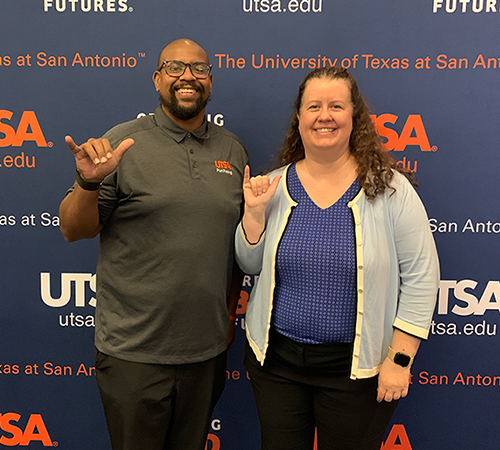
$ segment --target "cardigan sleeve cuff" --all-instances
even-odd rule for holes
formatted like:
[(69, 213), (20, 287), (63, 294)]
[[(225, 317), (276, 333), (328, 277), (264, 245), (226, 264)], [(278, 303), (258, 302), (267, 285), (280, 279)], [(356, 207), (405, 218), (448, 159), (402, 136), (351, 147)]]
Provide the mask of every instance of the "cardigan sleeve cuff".
[(254, 243), (249, 242), (249, 241), (246, 235), (242, 222), (240, 222), (239, 226), (240, 232), (241, 234), (244, 239), (245, 243), (248, 248), (254, 248), (260, 245), (262, 242), (265, 236), (266, 231), (265, 228), (259, 237), (258, 241)]
[(421, 339), (427, 340), (429, 332), (429, 330), (421, 327), (410, 324), (398, 318), (396, 318), (393, 325), (396, 328), (408, 334)]

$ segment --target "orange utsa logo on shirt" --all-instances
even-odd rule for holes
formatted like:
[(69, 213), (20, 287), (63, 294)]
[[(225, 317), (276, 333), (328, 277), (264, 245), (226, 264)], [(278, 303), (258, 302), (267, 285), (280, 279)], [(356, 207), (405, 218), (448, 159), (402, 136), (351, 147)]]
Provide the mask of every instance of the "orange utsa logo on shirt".
[(232, 168), (229, 162), (225, 161), (220, 161), (216, 160), (215, 162), (215, 166), (220, 169), (227, 169), (232, 170)]

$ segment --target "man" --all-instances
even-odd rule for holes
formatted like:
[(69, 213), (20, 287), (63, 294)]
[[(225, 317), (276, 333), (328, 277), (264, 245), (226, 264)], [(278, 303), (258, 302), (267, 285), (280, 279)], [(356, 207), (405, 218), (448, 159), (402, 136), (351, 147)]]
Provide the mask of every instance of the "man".
[(192, 40), (182, 39), (171, 43), (162, 50), (153, 80), (161, 102), (154, 114), (116, 126), (99, 139), (91, 139), (78, 147), (68, 135), (65, 140), (74, 154), (77, 168), (75, 185), (60, 205), (61, 230), (67, 242), (100, 235), (100, 250), (97, 268), (96, 351), (96, 375), (114, 450), (203, 450), (213, 409), (225, 385), (226, 349), (234, 332), (235, 312), (241, 286), (241, 272), (233, 270), (233, 248), (234, 232), (241, 213), (243, 170), (248, 161), (246, 152), (237, 138), (227, 131), (206, 121), (205, 110), (212, 88), (211, 68), (206, 52)]

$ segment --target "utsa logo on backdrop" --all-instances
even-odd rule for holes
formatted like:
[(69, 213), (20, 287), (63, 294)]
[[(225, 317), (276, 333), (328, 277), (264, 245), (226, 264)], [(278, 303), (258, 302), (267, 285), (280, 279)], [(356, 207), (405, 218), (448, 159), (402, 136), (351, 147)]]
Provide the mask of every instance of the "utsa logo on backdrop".
[[(431, 147), (421, 115), (412, 114), (405, 119), (389, 113), (385, 113), (378, 116), (374, 115), (371, 116), (373, 121), (380, 136), (385, 139), (385, 146), (388, 151), (402, 152), (409, 146), (416, 146), (420, 148), (420, 151), (427, 152), (438, 150), (436, 146)], [(404, 155), (402, 159), (397, 161), (397, 164), (413, 172), (417, 172), (417, 160), (412, 161), (408, 160)], [(397, 126), (402, 131), (399, 133), (388, 124)]]
[[(47, 142), (37, 117), (34, 111), (25, 111), (20, 114), (19, 113), (0, 109), (0, 149), (4, 147), (11, 147), (13, 148), (22, 147), (26, 144), (31, 147), (34, 143), (38, 148), (54, 147), (52, 142)], [(36, 165), (35, 156), (27, 154), (23, 151), (12, 154), (8, 154), (0, 155), (0, 167), (22, 169), (33, 169)]]
[[(477, 281), (470, 279), (460, 280), (441, 280), (437, 299), (436, 314), (430, 325), (430, 334), (441, 336), (459, 336), (466, 338), (470, 336), (474, 339), (481, 338), (496, 338), (499, 328), (497, 323), (500, 310), (500, 280), (490, 280), (480, 285)], [(458, 320), (463, 317), (468, 317), (468, 321)], [(456, 320), (447, 320), (447, 316), (458, 319)]]
[(50, 147), (53, 143), (47, 143), (44, 134), (34, 111), (26, 111), (22, 112), (19, 121), (16, 120), (19, 113), (15, 113), (7, 110), (0, 109), (0, 147), (20, 147), (26, 142), (31, 141), (35, 142), (38, 147)]
[(388, 151), (403, 151), (408, 146), (412, 145), (420, 147), (420, 151), (435, 151), (437, 147), (431, 147), (421, 115), (412, 114), (407, 117), (405, 121), (400, 134), (392, 128), (387, 126), (387, 124), (399, 124), (403, 121), (398, 116), (389, 113), (385, 113), (378, 116), (374, 115), (371, 116), (374, 122), (378, 132), (381, 136), (387, 139), (385, 145)]
[(59, 314), (58, 323), (60, 327), (69, 328), (73, 327), (84, 328), (91, 328), (95, 327), (95, 318), (92, 310), (90, 314), (85, 315), (78, 313), (84, 308), (88, 306), (95, 308), (96, 304), (96, 298), (94, 297), (96, 290), (96, 279), (95, 274), (87, 273), (61, 273), (60, 280), (60, 287), (55, 289), (60, 293), (59, 297), (52, 297), (51, 280), (51, 273), (40, 273), (40, 291), (42, 301), (48, 306), (52, 308), (74, 307), (79, 308), (78, 312), (70, 312), (66, 309)]
[(470, 279), (465, 279), (461, 280), (441, 280), (440, 282), (437, 306), (437, 311), (438, 315), (447, 315), (451, 313), (460, 316), (482, 316), (489, 311), (496, 311), (500, 314), (500, 281), (496, 280), (489, 280), (484, 287), (479, 285), (477, 281)]
[(25, 447), (29, 445), (33, 442), (40, 442), (45, 447), (54, 447), (59, 446), (57, 442), (52, 441), (45, 423), (40, 414), (31, 414), (27, 419), (19, 414), (11, 411), (6, 413), (0, 413), (0, 444), (3, 446), (12, 447), (16, 446)]
[[(407, 433), (404, 425), (400, 424), (394, 424), (391, 429), (384, 443), (381, 444), (380, 450), (413, 450)], [(317, 450), (317, 440), (315, 440), (314, 446), (313, 450)]]

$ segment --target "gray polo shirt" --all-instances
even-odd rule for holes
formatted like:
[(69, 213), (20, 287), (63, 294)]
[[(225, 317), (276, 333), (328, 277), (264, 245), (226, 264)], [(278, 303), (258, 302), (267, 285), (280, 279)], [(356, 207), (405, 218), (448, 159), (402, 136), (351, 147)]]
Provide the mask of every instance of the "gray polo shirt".
[(232, 133), (207, 121), (191, 134), (177, 126), (157, 107), (155, 114), (116, 126), (104, 135), (114, 148), (123, 140), (130, 137), (136, 140), (115, 171), (105, 179), (99, 195), (100, 220), (103, 226), (100, 236), (100, 251), (97, 271), (96, 347), (102, 352), (121, 359), (143, 363), (182, 364), (208, 360), (225, 350), (228, 325), (226, 298), (233, 264), (234, 232), (241, 213), (243, 172), (248, 160), (244, 147)]

